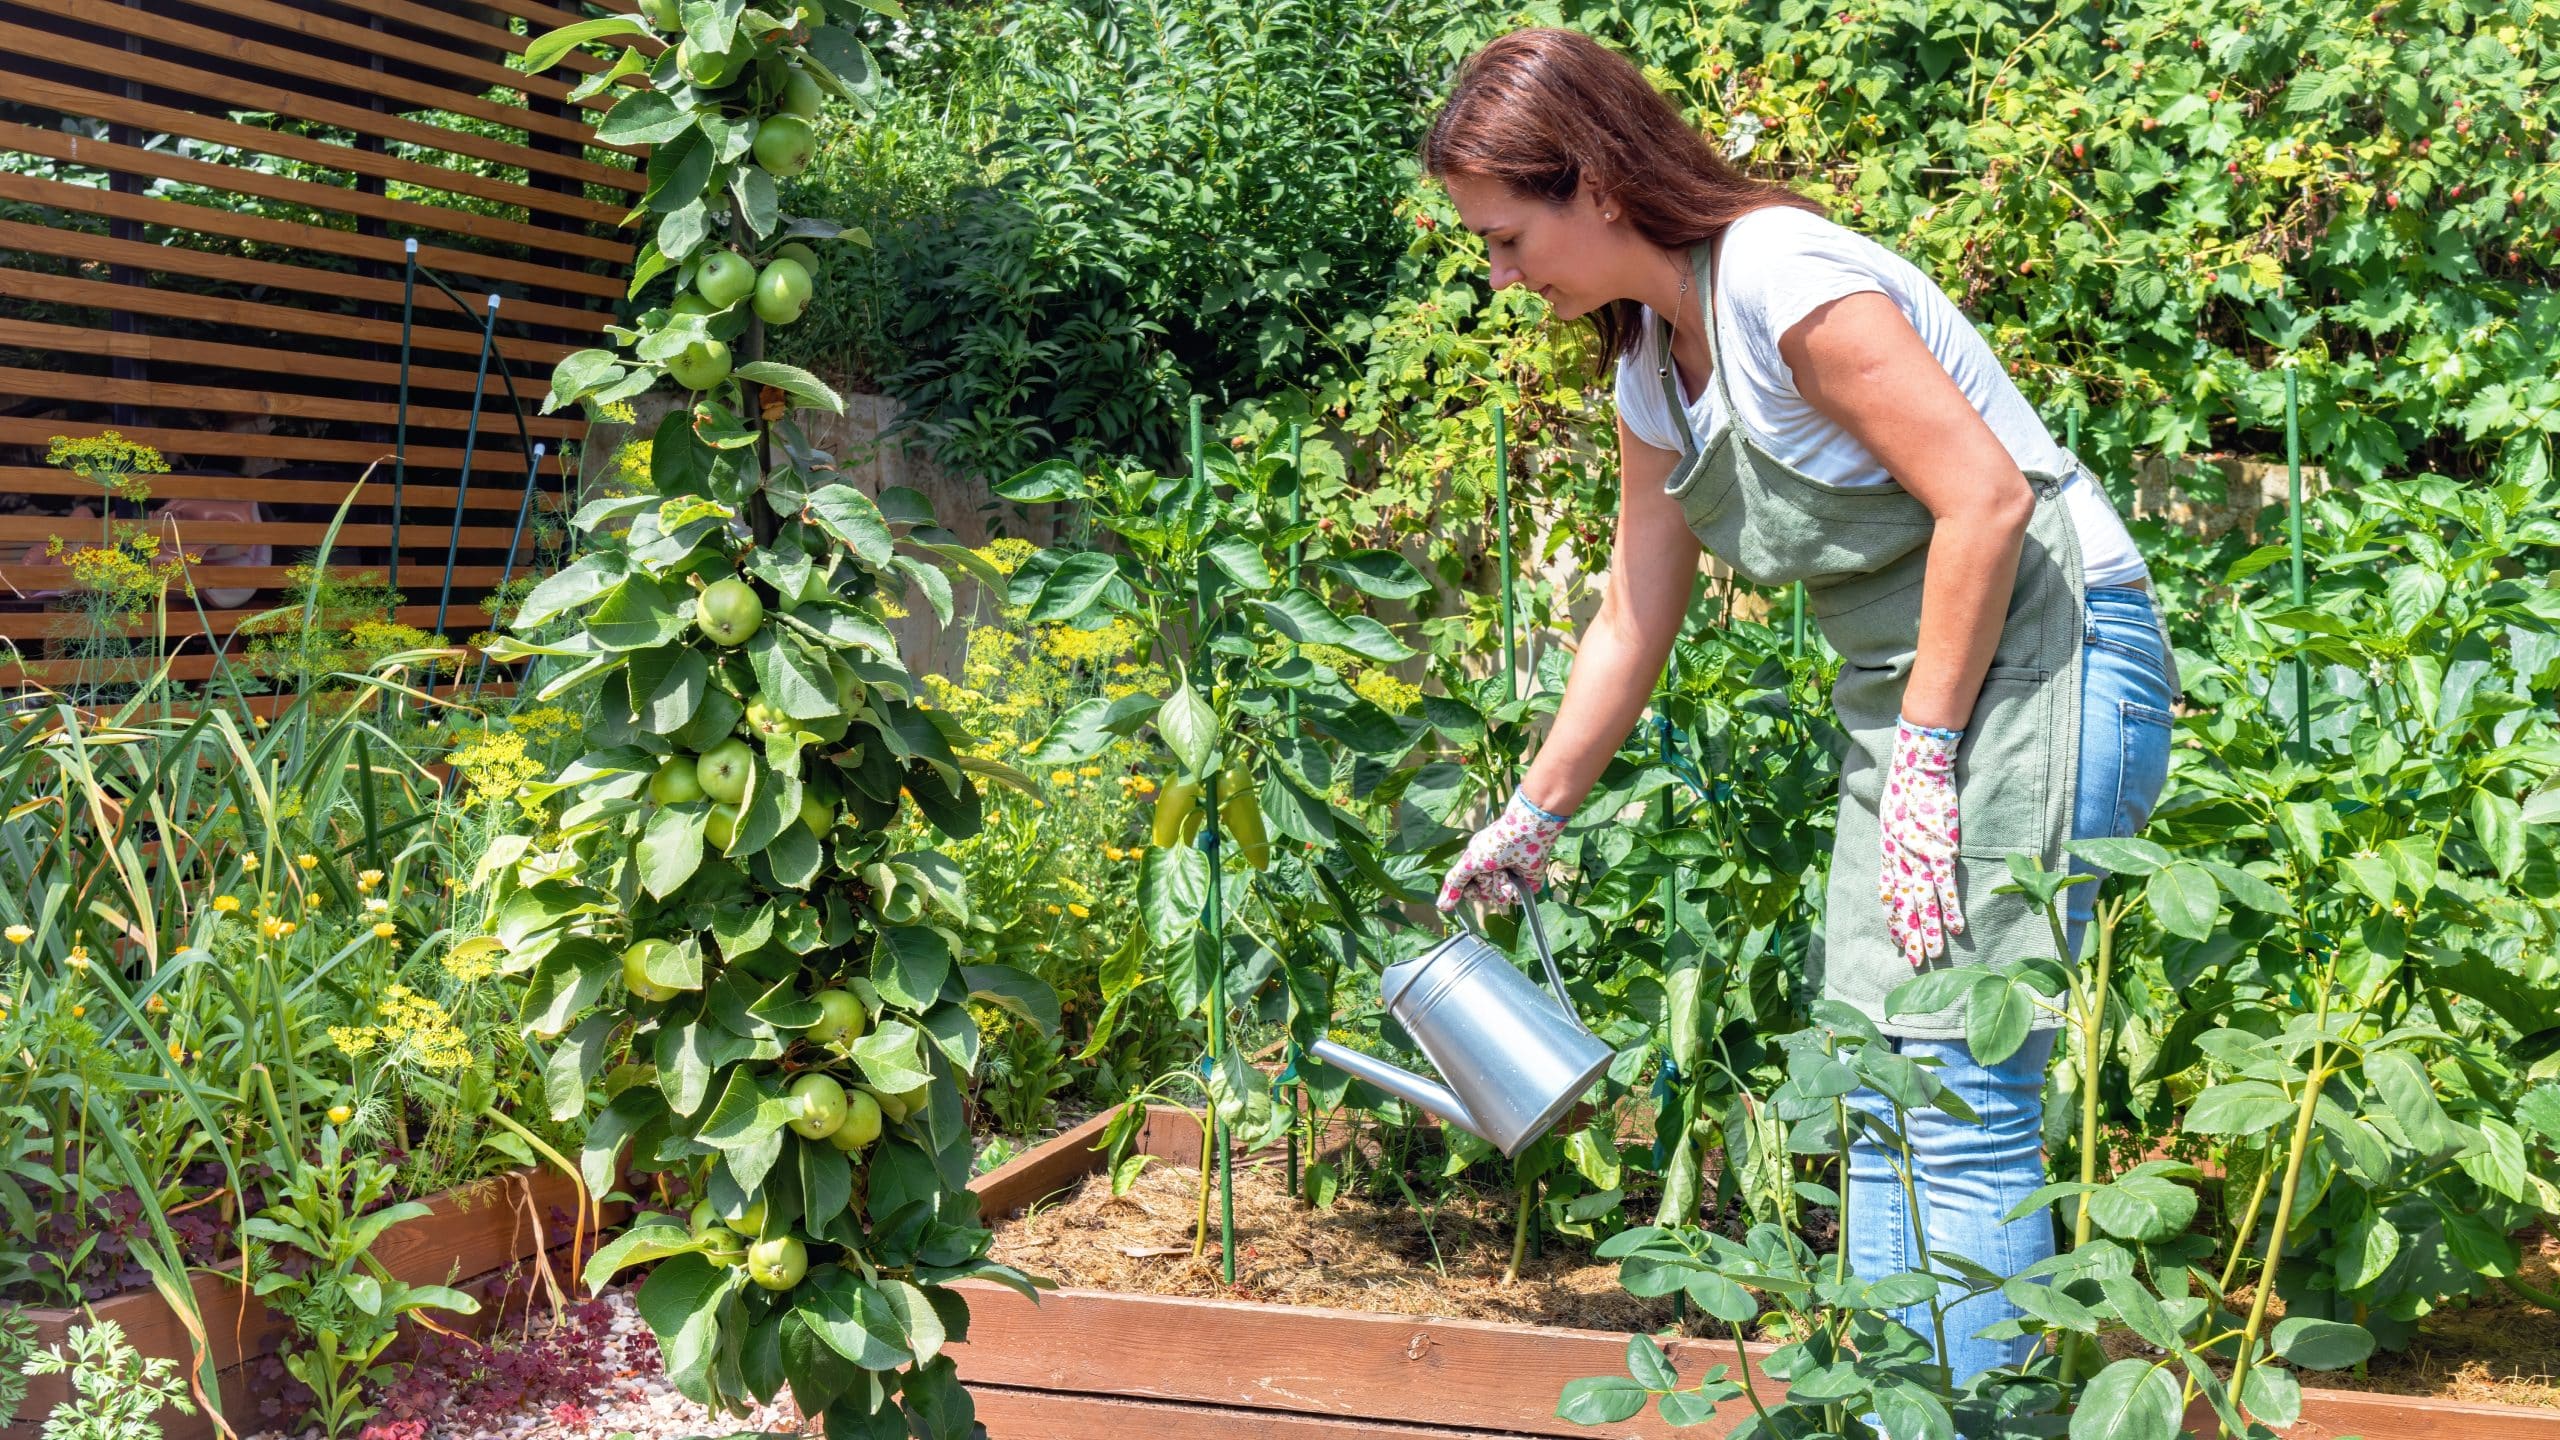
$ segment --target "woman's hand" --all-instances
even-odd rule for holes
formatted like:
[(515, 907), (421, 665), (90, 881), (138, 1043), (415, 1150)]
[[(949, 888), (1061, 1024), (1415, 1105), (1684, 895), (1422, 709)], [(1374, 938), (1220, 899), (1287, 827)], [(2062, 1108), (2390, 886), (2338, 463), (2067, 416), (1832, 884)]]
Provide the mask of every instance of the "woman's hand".
[(1963, 934), (1964, 922), (1953, 872), (1961, 832), (1954, 771), (1960, 731), (1918, 726), (1901, 720), (1880, 804), (1882, 862), (1879, 872), (1879, 898), (1887, 909), (1891, 938), (1914, 970), (1945, 953), (1947, 934)]
[(1520, 899), (1521, 883), (1533, 891), (1542, 888), (1549, 855), (1568, 818), (1538, 808), (1516, 789), (1500, 817), (1477, 832), (1445, 878), (1436, 905), (1441, 912), (1451, 912), (1466, 897), (1507, 905)]

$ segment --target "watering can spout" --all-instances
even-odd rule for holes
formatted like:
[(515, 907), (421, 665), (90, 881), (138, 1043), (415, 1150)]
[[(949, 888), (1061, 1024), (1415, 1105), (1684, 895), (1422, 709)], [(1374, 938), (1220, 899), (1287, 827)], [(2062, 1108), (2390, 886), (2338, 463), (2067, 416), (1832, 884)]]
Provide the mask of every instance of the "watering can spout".
[(1310, 1055), (1416, 1105), (1473, 1134), (1489, 1139), (1458, 1095), (1436, 1081), (1326, 1039), (1319, 1039), (1307, 1048)]

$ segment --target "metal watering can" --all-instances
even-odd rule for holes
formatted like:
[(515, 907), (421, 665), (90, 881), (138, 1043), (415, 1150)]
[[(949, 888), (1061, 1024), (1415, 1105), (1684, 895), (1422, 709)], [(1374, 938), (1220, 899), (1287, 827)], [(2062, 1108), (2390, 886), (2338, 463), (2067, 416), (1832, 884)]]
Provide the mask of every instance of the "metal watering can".
[(1512, 1157), (1547, 1130), (1607, 1070), (1614, 1052), (1584, 1027), (1572, 1008), (1532, 897), (1522, 902), (1554, 999), (1521, 973), (1504, 953), (1468, 927), (1415, 958), (1386, 968), (1379, 979), (1382, 1001), (1448, 1083), (1442, 1084), (1322, 1038), (1307, 1053), (1417, 1105), (1492, 1143), (1506, 1157)]

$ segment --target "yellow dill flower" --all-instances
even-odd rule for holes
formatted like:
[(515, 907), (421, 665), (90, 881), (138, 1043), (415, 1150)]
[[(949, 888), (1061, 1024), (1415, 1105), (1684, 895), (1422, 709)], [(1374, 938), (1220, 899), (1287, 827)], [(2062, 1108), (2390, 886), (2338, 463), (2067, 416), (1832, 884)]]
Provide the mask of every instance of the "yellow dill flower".
[(327, 1031), (333, 1047), (341, 1053), (352, 1056), (368, 1053), (375, 1048), (377, 1038), (373, 1027), (330, 1026)]
[(1351, 688), (1363, 698), (1391, 713), (1406, 713), (1418, 706), (1423, 698), (1420, 688), (1382, 670), (1371, 669), (1351, 682)]
[(34, 931), (24, 924), (11, 924), (4, 931), (0, 931), (13, 944), (24, 945), (32, 938)]
[(465, 983), (474, 983), (495, 974), (496, 964), (489, 957), (491, 952), (484, 947), (470, 951), (450, 950), (442, 957), (442, 965), (448, 974)]
[(212, 907), (215, 912), (222, 914), (236, 913), (240, 908), (240, 901), (234, 896), (226, 894), (213, 898)]

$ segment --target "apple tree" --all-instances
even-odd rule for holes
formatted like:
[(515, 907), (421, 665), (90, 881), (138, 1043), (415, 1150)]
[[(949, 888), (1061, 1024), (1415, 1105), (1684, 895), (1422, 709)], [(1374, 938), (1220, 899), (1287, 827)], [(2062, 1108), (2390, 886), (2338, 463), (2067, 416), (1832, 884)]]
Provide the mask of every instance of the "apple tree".
[(579, 351), (558, 364), (544, 411), (672, 386), (685, 396), (654, 430), (649, 493), (589, 502), (574, 517), (583, 555), (532, 592), (494, 654), (535, 660), (543, 695), (592, 692), (589, 752), (533, 792), (560, 807), (553, 828), (503, 840), (480, 869), (499, 964), (532, 977), (526, 1028), (550, 1045), (546, 1092), (555, 1119), (589, 1118), (582, 1167), (596, 1194), (629, 1173), (670, 1175), (697, 1199), (688, 1218), (645, 1219), (595, 1255), (589, 1283), (647, 1263), (637, 1300), (684, 1395), (729, 1413), (788, 1388), (831, 1436), (968, 1436), (973, 1410), (943, 1347), (965, 1335), (968, 1308), (949, 1282), (976, 1275), (1034, 1294), (1030, 1278), (986, 1258), (991, 1235), (978, 1224), (961, 1084), (981, 1054), (973, 998), (1054, 1029), (1056, 997), (1023, 971), (968, 962), (969, 900), (957, 867), (917, 837), (971, 835), (980, 825), (979, 777), (1021, 778), (962, 753), (970, 739), (925, 705), (886, 623), (887, 603), (915, 593), (949, 625), (951, 565), (976, 566), (911, 490), (872, 498), (841, 482), (788, 414), (794, 404), (841, 411), (841, 400), (806, 371), (760, 359), (763, 327), (797, 320), (836, 225), (780, 213), (776, 180), (805, 165), (824, 100), (863, 102), (872, 67), (850, 27), (854, 0), (645, 0), (641, 11), (561, 27), (528, 49), (537, 70), (579, 44), (649, 36), (581, 89), (631, 82), (599, 124), (600, 139), (652, 146), (632, 297), (664, 287), (610, 348)]

